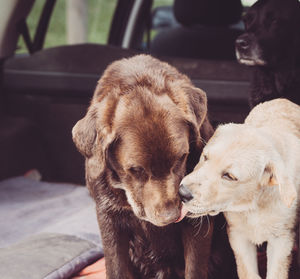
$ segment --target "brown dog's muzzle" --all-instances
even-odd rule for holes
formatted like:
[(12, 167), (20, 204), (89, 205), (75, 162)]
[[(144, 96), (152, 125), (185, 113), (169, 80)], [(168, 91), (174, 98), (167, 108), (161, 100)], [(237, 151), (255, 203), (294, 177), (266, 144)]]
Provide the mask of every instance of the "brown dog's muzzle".
[(156, 212), (157, 219), (162, 225), (166, 225), (172, 223), (174, 223), (180, 217), (181, 211), (181, 207), (180, 203), (168, 202), (163, 207), (163, 209)]
[(179, 185), (177, 186), (173, 183), (166, 182), (166, 185), (163, 185), (164, 187), (159, 183), (152, 182), (146, 185), (144, 191), (144, 197), (148, 197), (144, 199), (144, 208), (147, 220), (154, 224), (158, 226), (164, 226), (174, 222), (180, 217), (182, 204), (178, 193), (178, 189)]

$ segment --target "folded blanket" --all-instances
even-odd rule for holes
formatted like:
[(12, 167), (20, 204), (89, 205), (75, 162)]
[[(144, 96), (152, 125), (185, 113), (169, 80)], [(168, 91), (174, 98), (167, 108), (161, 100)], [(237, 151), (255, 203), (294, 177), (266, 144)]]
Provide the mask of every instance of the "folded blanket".
[(1, 277), (8, 279), (31, 278), (67, 278), (76, 273), (84, 267), (102, 257), (102, 246), (95, 211), (95, 206), (86, 188), (81, 186), (68, 184), (42, 182), (22, 177), (0, 181), (0, 271)]

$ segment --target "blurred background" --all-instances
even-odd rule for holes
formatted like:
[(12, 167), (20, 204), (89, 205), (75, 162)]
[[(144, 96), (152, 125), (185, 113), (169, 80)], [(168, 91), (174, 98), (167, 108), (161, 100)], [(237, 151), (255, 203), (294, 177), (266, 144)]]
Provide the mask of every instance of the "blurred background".
[[(110, 26), (117, 3), (117, 0), (58, 0), (54, 8), (44, 45), (45, 48), (74, 43), (84, 42), (106, 44), (108, 39)], [(37, 26), (40, 15), (44, 6), (44, 0), (36, 0), (27, 20), (27, 22), (32, 38)], [(75, 21), (82, 21), (76, 24), (83, 26), (81, 34), (74, 28), (76, 31), (72, 38), (68, 37), (67, 31), (68, 27), (68, 20), (67, 22), (68, 13), (74, 13), (73, 17)], [(163, 6), (171, 6), (174, 0), (154, 0), (153, 3), (152, 9)], [(21, 53), (28, 52), (22, 37), (19, 38), (17, 53)], [(249, 7), (257, 0), (242, 0), (243, 6)], [(151, 36), (155, 36), (155, 32), (153, 29)], [(81, 13), (81, 16), (77, 17), (77, 13)], [(72, 26), (72, 20), (69, 24), (69, 29), (71, 24)], [(73, 31), (70, 29), (69, 33)]]

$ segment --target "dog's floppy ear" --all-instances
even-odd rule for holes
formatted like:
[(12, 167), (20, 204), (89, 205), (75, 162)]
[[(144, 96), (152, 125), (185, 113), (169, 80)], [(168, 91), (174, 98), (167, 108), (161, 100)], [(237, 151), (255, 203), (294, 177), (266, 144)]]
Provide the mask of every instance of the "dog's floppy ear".
[(195, 133), (196, 133), (198, 137), (199, 135), (206, 143), (212, 135), (214, 131), (208, 119), (207, 114), (207, 100), (206, 93), (202, 90), (193, 86), (191, 86), (186, 89), (186, 93), (188, 94), (189, 100), (189, 104), (191, 116), (191, 118), (190, 122), (194, 124), (196, 130)]
[(294, 201), (297, 197), (297, 192), (294, 183), (291, 178), (287, 173), (286, 169), (281, 159), (277, 158), (273, 162), (269, 162), (264, 169), (262, 185), (269, 186), (278, 186), (281, 199), (283, 202), (287, 207), (291, 207)]
[(109, 98), (105, 98), (98, 102), (92, 103), (88, 110), (86, 116), (82, 119), (78, 121), (72, 130), (72, 134), (73, 140), (77, 148), (84, 156), (88, 158), (92, 156), (96, 150), (100, 148), (100, 153), (104, 159), (104, 154), (107, 147), (115, 138), (115, 133), (111, 126), (111, 119), (113, 116), (115, 106), (111, 106), (112, 102)]
[(93, 115), (90, 110), (89, 110), (84, 118), (83, 118), (76, 123), (72, 130), (72, 137), (75, 144), (77, 148), (83, 156), (87, 157), (91, 157), (94, 144), (96, 140), (97, 135), (96, 126), (96, 116), (93, 116)]
[(184, 89), (188, 97), (188, 108), (186, 112), (186, 117), (189, 124), (190, 130), (190, 152), (188, 157), (187, 166), (187, 173), (189, 173), (193, 170), (194, 166), (198, 163), (200, 155), (206, 142), (208, 142), (214, 131), (208, 119), (207, 114), (207, 102), (206, 93), (200, 89), (193, 86), (188, 86), (190, 87)]

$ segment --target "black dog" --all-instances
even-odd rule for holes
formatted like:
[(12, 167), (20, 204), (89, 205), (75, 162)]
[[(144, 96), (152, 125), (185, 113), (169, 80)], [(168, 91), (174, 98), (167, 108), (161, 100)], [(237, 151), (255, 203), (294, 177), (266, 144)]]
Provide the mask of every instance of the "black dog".
[(259, 103), (276, 98), (283, 97), (288, 99), (300, 105), (300, 5), (298, 0), (259, 0), (252, 6), (244, 17), (245, 28), (246, 32), (237, 38), (236, 43), (236, 53), (238, 61), (246, 65), (256, 66), (255, 67), (251, 88), (250, 103), (252, 107)]

